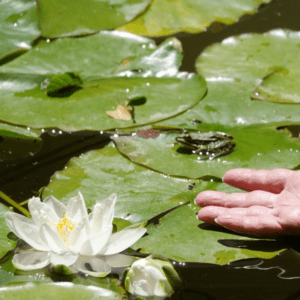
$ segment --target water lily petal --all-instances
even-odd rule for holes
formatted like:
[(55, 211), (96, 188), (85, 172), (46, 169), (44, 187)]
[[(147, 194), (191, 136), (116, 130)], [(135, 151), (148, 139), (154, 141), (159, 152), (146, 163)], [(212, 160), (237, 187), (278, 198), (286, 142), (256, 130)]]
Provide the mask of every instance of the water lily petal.
[(88, 218), (87, 210), (86, 207), (85, 202), (81, 193), (79, 192), (78, 191), (78, 196), (76, 197), (71, 198), (68, 203), (66, 209), (66, 213), (67, 217), (71, 219), (73, 222), (77, 222), (78, 223), (84, 218)]
[(79, 257), (79, 254), (72, 251), (64, 251), (66, 252), (59, 253), (55, 253), (51, 252), (50, 257), (50, 262), (54, 265), (63, 265), (67, 266), (67, 267), (72, 265), (76, 262)]
[(136, 257), (122, 254), (113, 254), (115, 255), (111, 255), (103, 256), (102, 258), (106, 263), (112, 267), (118, 268), (119, 267), (123, 267), (132, 265), (136, 259)]
[(97, 277), (104, 277), (110, 273), (111, 269), (109, 265), (103, 260), (100, 257), (96, 256), (80, 256), (79, 258), (73, 266), (75, 268), (80, 271), (92, 276)]
[(98, 253), (100, 254), (109, 255), (121, 252), (129, 247), (142, 237), (146, 231), (146, 228), (137, 228), (133, 229), (124, 229), (111, 235), (110, 239), (108, 240), (107, 245)]
[(54, 231), (48, 223), (43, 223), (40, 228), (39, 233), (41, 238), (49, 247), (53, 252), (58, 253), (62, 252), (67, 250), (67, 248), (63, 241), (57, 232)]
[(62, 202), (58, 201), (55, 197), (51, 196), (47, 196), (43, 201), (43, 203), (47, 204), (49, 206), (54, 210), (56, 214), (59, 219), (63, 218), (63, 212), (66, 212), (66, 207)]
[(33, 270), (42, 268), (46, 266), (50, 263), (49, 252), (41, 251), (20, 251), (14, 255), (12, 262), (15, 267), (22, 270)]
[(53, 226), (55, 222), (56, 222), (60, 219), (59, 218), (54, 209), (50, 206), (40, 201), (40, 198), (36, 197), (34, 197), (29, 200), (28, 205), (29, 210), (31, 214), (32, 218), (37, 226), (40, 227), (42, 223), (46, 222)]
[(9, 212), (5, 214), (5, 218), (7, 223), (9, 227), (19, 238), (23, 240), (27, 243), (32, 247), (38, 250), (43, 251), (49, 251), (50, 249), (40, 238), (38, 229), (34, 222), (34, 221), (19, 214), (13, 213), (14, 212)]
[(95, 255), (105, 246), (111, 235), (112, 231), (112, 225), (105, 230), (99, 233), (98, 235), (91, 237), (82, 244), (82, 246), (80, 250), (80, 254), (82, 255), (86, 255), (90, 256)]
[(146, 279), (140, 279), (139, 281), (135, 281), (132, 285), (132, 289), (134, 293), (134, 294), (142, 296), (150, 296), (154, 295), (154, 292), (152, 286), (150, 286)]
[(12, 212), (8, 212), (6, 213), (5, 214), (5, 219), (8, 226), (12, 232), (19, 236), (18, 233), (13, 224), (13, 219), (16, 218), (17, 218), (24, 222), (29, 223), (33, 225), (35, 225), (34, 221), (26, 217), (16, 213)]
[(71, 233), (69, 237), (69, 246), (70, 250), (72, 250), (76, 252), (79, 252), (81, 248), (83, 243), (90, 237), (90, 232), (91, 232), (88, 220), (85, 218), (75, 226)]
[(114, 209), (117, 197), (117, 194), (113, 193), (115, 194), (110, 195), (108, 198), (101, 202), (99, 202), (94, 206), (93, 211), (92, 217), (90, 223), (91, 229), (91, 233), (92, 235), (96, 235), (103, 230), (108, 226), (112, 224), (113, 219), (114, 215)]

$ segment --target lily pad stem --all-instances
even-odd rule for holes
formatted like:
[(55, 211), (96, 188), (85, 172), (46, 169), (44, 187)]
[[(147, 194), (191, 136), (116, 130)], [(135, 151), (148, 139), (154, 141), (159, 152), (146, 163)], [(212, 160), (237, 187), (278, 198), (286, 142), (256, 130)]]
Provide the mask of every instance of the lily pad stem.
[(7, 196), (7, 195), (0, 191), (0, 197), (6, 202), (11, 205), (16, 209), (20, 211), (22, 213), (27, 217), (30, 218), (31, 216), (28, 210), (23, 207)]

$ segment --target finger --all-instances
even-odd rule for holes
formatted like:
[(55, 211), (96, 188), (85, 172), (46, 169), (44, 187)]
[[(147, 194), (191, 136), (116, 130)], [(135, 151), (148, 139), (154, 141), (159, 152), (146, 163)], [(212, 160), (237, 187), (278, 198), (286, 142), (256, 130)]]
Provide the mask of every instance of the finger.
[[(220, 207), (214, 206), (208, 206), (203, 208), (199, 211), (199, 212), (197, 216), (199, 220), (203, 221), (210, 224), (217, 225), (218, 225), (215, 221), (216, 218), (223, 214), (228, 214), (230, 213), (229, 208)], [(238, 213), (242, 214), (244, 213), (240, 212), (236, 211), (237, 215)], [(236, 208), (236, 210), (241, 210), (241, 208)]]
[(226, 172), (224, 176), (223, 181), (228, 184), (246, 191), (261, 190), (270, 192), (275, 193), (280, 193), (284, 188), (287, 180), (295, 171), (284, 169), (265, 170), (243, 169), (233, 169)]
[(219, 224), (215, 221), (219, 216), (226, 215), (230, 215), (251, 216), (257, 216), (271, 214), (273, 210), (272, 210), (268, 208), (257, 205), (252, 207), (244, 208), (229, 208), (214, 206), (208, 206), (201, 209), (198, 214), (198, 219), (210, 224)]
[(253, 234), (261, 236), (276, 235), (283, 234), (284, 232), (283, 228), (279, 223), (277, 218), (271, 215), (265, 214), (261, 214), (256, 216), (252, 216), (237, 214), (221, 214), (216, 218), (215, 222), (224, 227), (228, 229), (242, 233), (249, 234)]
[(210, 206), (218, 206), (231, 208), (234, 207), (249, 207), (253, 206), (258, 205), (271, 208), (274, 206), (274, 202), (275, 202), (278, 195), (263, 191), (253, 191), (249, 193), (235, 193), (227, 194), (223, 192), (209, 191), (203, 191), (196, 196), (195, 203), (201, 207)]

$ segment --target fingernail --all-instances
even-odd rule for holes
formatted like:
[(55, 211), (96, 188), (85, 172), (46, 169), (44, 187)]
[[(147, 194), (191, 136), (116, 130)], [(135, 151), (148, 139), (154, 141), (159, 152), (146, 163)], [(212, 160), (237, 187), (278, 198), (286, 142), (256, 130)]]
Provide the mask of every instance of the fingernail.
[(217, 221), (217, 217), (216, 219), (215, 217), (214, 222), (220, 225)]

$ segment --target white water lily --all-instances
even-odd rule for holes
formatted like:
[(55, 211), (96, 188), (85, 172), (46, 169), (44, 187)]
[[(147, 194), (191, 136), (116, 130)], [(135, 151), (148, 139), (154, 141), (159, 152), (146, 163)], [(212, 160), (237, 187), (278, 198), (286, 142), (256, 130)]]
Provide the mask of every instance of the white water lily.
[(142, 237), (147, 230), (144, 228), (126, 228), (118, 232), (112, 233), (113, 226), (114, 208), (117, 196), (113, 194), (103, 201), (96, 203), (91, 213), (88, 214), (83, 197), (79, 191), (77, 197), (71, 198), (66, 206), (52, 196), (47, 197), (42, 203), (38, 197), (31, 198), (28, 203), (29, 210), (33, 219), (27, 218), (19, 214), (12, 212), (5, 213), (5, 220), (11, 231), (32, 247), (28, 250), (20, 250), (15, 253), (12, 262), (16, 268), (24, 270), (32, 270), (42, 268), (50, 264), (54, 266), (61, 265), (65, 265), (75, 272), (80, 271), (93, 276), (100, 277), (105, 276), (111, 271), (111, 267), (129, 266), (132, 261), (131, 257), (119, 253), (129, 247)]
[(134, 262), (130, 268), (124, 274), (123, 279), (124, 285), (126, 290), (133, 294), (146, 297), (155, 296), (163, 297), (171, 295), (174, 291), (180, 287), (182, 282), (178, 274), (172, 265), (168, 260), (161, 256), (154, 255)]

